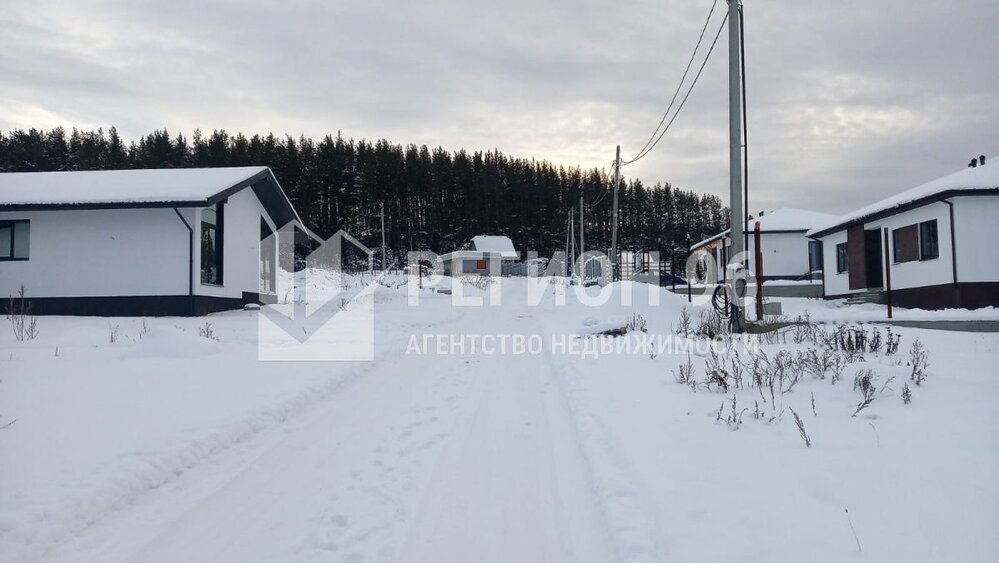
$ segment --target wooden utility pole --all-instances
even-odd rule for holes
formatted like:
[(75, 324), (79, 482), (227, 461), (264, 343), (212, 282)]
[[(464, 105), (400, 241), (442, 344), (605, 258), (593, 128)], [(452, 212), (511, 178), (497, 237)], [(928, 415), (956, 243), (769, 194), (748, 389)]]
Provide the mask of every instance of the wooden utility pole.
[(614, 178), (613, 193), (612, 216), (612, 240), (611, 249), (612, 271), (612, 280), (620, 279), (620, 266), (617, 247), (617, 235), (619, 219), (618, 202), (618, 192), (620, 181), (620, 169), (621, 165), (620, 152), (620, 144), (616, 149), (616, 155), (614, 163)]

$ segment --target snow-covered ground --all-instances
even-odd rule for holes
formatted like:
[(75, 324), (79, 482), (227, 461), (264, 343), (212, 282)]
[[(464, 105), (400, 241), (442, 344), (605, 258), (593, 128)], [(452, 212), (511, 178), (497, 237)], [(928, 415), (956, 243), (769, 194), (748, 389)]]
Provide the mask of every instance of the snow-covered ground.
[[(615, 284), (605, 305), (558, 284), (530, 293), (525, 279), (503, 279), (500, 306), (455, 306), (451, 296), (423, 289), (418, 306), (409, 305), (406, 287), (388, 282), (375, 290), (375, 360), (371, 362), (258, 362), (257, 311), (235, 311), (194, 319), (39, 318), (40, 336), (18, 343), (6, 326), (0, 329), (0, 426), (17, 419), (0, 433), (0, 561), (807, 561), (994, 561), (999, 559), (999, 483), (992, 476), (998, 464), (999, 335), (897, 328), (900, 350), (857, 353), (838, 381), (807, 375), (786, 394), (729, 379), (727, 392), (707, 385), (708, 342), (674, 337), (687, 298), (656, 289), (640, 284)], [(760, 345), (768, 360), (824, 347), (790, 331)], [(928, 379), (918, 387), (910, 380), (909, 351), (918, 338), (929, 353)], [(841, 321), (856, 309), (803, 300), (786, 300), (785, 313), (830, 311)], [(852, 382), (860, 369), (872, 369), (876, 388), (871, 405), (851, 417), (863, 398)], [(617, 338), (593, 335), (629, 322), (648, 330)], [(457, 281), (465, 294), (488, 300), (492, 286)], [(681, 384), (675, 378), (689, 357), (697, 385)], [(647, 346), (656, 336), (682, 349), (653, 351)], [(791, 409), (800, 416), (812, 445), (801, 439)], [(914, 396), (907, 406), (899, 396), (906, 383)], [(367, 280), (351, 279), (346, 290), (355, 291)], [(692, 308), (694, 326), (704, 310)], [(620, 301), (633, 288), (631, 305)]]

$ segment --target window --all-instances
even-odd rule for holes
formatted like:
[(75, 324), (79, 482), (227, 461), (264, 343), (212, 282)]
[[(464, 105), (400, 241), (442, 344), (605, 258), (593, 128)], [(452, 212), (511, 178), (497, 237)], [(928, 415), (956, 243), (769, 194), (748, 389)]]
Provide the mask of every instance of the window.
[(844, 242), (836, 245), (836, 255), (837, 273), (842, 273), (848, 271), (848, 262), (847, 243)]
[(260, 219), (260, 284), (259, 288), (261, 293), (274, 293), (276, 290), (276, 276), (275, 261), (277, 253), (277, 237), (262, 216)]
[(820, 241), (810, 240), (808, 243), (809, 272), (821, 271), (823, 268), (822, 246)]
[(29, 256), (29, 239), (30, 223), (26, 220), (21, 220), (17, 221), (0, 221), (0, 260), (27, 260)]
[(224, 217), (222, 202), (201, 210), (201, 284), (223, 285), (223, 239)]
[(476, 263), (476, 269), (479, 270), (486, 270), (487, 266), (487, 261), (485, 260), (477, 260)]
[(938, 235), (937, 228), (937, 219), (919, 223), (919, 260), (927, 260), (939, 257)]
[(918, 231), (918, 225), (914, 224), (892, 230), (893, 251), (892, 254), (894, 263), (900, 263), (919, 260)]

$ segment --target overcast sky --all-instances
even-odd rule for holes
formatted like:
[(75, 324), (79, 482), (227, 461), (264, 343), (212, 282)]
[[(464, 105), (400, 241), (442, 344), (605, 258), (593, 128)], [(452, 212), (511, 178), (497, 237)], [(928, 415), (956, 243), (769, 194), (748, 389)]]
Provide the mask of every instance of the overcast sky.
[[(618, 143), (626, 159), (642, 148), (670, 100), (712, 0), (570, 1), (454, 1), (302, 0), (59, 2), (6, 0), (0, 14), (0, 129), (57, 126), (91, 128), (115, 126), (129, 140), (159, 127), (189, 135), (193, 129), (318, 136), (341, 130), (344, 136), (475, 150), (496, 148), (507, 154), (586, 166), (608, 166)], [(745, 11), (750, 148), (751, 211), (788, 205), (839, 213), (961, 168), (974, 155), (999, 156), (999, 5), (993, 0), (839, 0), (833, 1), (747, 0)], [(653, 153), (624, 171), (650, 184), (661, 181), (697, 191), (727, 195), (727, 32), (723, 34), (683, 113)], [(707, 35), (713, 36), (727, 5), (719, 0)]]

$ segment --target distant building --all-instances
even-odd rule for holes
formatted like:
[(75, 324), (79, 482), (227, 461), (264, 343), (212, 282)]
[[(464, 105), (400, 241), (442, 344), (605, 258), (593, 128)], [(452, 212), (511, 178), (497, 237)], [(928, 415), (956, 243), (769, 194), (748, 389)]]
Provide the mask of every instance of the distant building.
[[(975, 165), (846, 214), (809, 232), (809, 236), (822, 243), (824, 251), (824, 294), (827, 299), (864, 295), (882, 301), (890, 273), (893, 304), (904, 307), (930, 309), (999, 306), (999, 164), (989, 163), (982, 157), (973, 161)], [(885, 254), (890, 265), (886, 271)]]
[(454, 251), (440, 256), (442, 262), (445, 275), (453, 276), (460, 275), (491, 275), (498, 276), (503, 275), (510, 265), (518, 261), (519, 255), (515, 248), (511, 239), (505, 236), (474, 236), (471, 242), (471, 249)]
[(233, 168), (0, 173), (0, 297), (14, 296), (23, 283), (35, 314), (96, 315), (196, 315), (275, 300), (276, 238), (269, 236), (290, 223), (304, 233), (300, 219), (268, 167)]
[[(746, 221), (746, 231), (749, 243), (747, 248), (750, 253), (748, 262), (752, 271), (756, 272), (755, 245), (755, 223), (760, 222), (764, 280), (792, 280), (820, 276), (822, 271), (821, 247), (816, 241), (812, 241), (805, 235), (811, 228), (835, 220), (835, 215), (794, 208), (781, 208), (774, 211), (760, 213), (758, 217)], [(730, 230), (726, 230), (693, 245), (690, 249), (692, 253), (705, 253), (713, 258), (717, 268), (717, 280), (723, 279), (723, 269), (730, 259), (731, 239)]]

